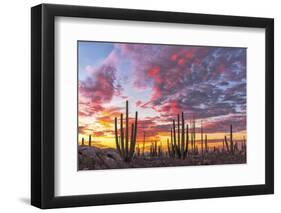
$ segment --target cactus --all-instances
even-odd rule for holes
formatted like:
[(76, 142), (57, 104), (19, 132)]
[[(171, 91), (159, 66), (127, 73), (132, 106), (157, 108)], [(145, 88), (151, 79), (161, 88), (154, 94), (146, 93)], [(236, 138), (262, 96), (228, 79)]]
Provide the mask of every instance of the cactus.
[[(158, 145), (158, 143), (155, 139), (154, 143), (151, 143), (150, 148), (150, 156), (153, 157), (162, 157), (166, 154), (167, 156), (171, 157), (170, 153), (168, 152), (163, 152), (162, 143), (160, 140), (160, 145)], [(167, 140), (167, 146), (170, 147), (169, 140)], [(167, 149), (171, 151), (169, 148)]]
[(153, 156), (156, 157), (157, 155), (157, 141), (155, 141), (153, 147)]
[(127, 161), (129, 161), (128, 158), (131, 158), (131, 154), (132, 156), (134, 154), (134, 150), (133, 150), (135, 146), (133, 145), (132, 144), (133, 140), (134, 142), (134, 125), (132, 122), (131, 127), (131, 136), (130, 134), (131, 137), (130, 142), (131, 140), (131, 144), (130, 147), (126, 147), (126, 151), (128, 148), (129, 155), (127, 154)]
[(171, 131), (171, 143), (174, 154), (174, 158), (178, 153), (176, 138), (175, 124), (175, 120), (173, 120), (173, 125)]
[(198, 150), (194, 150), (197, 149), (196, 142), (196, 122), (193, 116), (193, 149), (197, 154)]
[(91, 147), (91, 135), (89, 135), (89, 137), (88, 146)]
[[(180, 116), (180, 114), (177, 115), (177, 136), (176, 133), (176, 127), (175, 120), (173, 120), (171, 131), (171, 142), (169, 146), (170, 150), (170, 152), (169, 152), (171, 157), (177, 157), (180, 159), (185, 159), (186, 156), (188, 151), (188, 139), (189, 141), (188, 134), (188, 124), (187, 127), (187, 132), (185, 133), (185, 127), (184, 114), (182, 111), (181, 115), (181, 119)], [(187, 134), (186, 138), (185, 135), (186, 134)]]
[(178, 129), (177, 134), (178, 134), (177, 137), (178, 135), (177, 139), (178, 141), (177, 142), (177, 146), (179, 154), (180, 157), (180, 116), (178, 113), (177, 118)]
[(129, 147), (129, 143), (128, 145), (129, 141), (128, 143), (129, 134), (128, 131), (129, 133), (129, 126), (128, 119), (129, 121), (128, 114), (128, 101), (126, 101), (126, 115), (125, 120), (126, 120), (125, 135), (125, 150), (127, 154), (127, 158), (128, 157)]
[(181, 118), (182, 122), (182, 127), (181, 132), (182, 130), (181, 145), (181, 158), (184, 159), (185, 157), (184, 152), (185, 154), (185, 129), (184, 118), (184, 114), (182, 111), (182, 120)]
[(177, 152), (176, 144), (174, 140), (175, 138), (173, 135), (173, 128), (171, 128), (171, 147), (170, 145), (171, 149), (171, 157), (175, 158), (174, 157), (176, 156)]
[(234, 154), (234, 149), (233, 136), (232, 129), (232, 125), (230, 125), (230, 146), (231, 154)]
[(226, 135), (224, 138), (224, 140), (226, 147), (228, 153), (229, 151), (229, 147)]
[(119, 144), (118, 135), (117, 123), (117, 119), (115, 116), (115, 137), (116, 147), (119, 154), (122, 155), (121, 149)]
[(140, 148), (138, 143), (137, 148), (137, 155), (139, 158), (140, 154)]
[(129, 140), (129, 118), (128, 113), (129, 115), (128, 105), (128, 101), (126, 101), (126, 115), (125, 120), (126, 124), (125, 129), (125, 136), (124, 138), (123, 119), (123, 115), (121, 112), (120, 117), (120, 139), (119, 141), (118, 133), (118, 129), (117, 118), (115, 118), (115, 135), (116, 149), (117, 151), (124, 160), (124, 161), (129, 162), (132, 160), (135, 152), (136, 141), (137, 135), (137, 127), (138, 113), (136, 110), (135, 116), (135, 120), (133, 124), (132, 122), (131, 129), (131, 134), (130, 143)]
[(162, 152), (161, 144), (159, 147), (157, 142), (155, 139), (155, 141), (151, 143), (150, 148), (150, 156), (152, 157), (156, 157), (162, 155), (159, 153), (163, 153)]
[(135, 124), (132, 124), (132, 134), (133, 136), (131, 140), (130, 151), (130, 157), (128, 158), (130, 158), (129, 162), (133, 157), (136, 143), (137, 131), (137, 123), (138, 117), (138, 113), (136, 110), (135, 115)]
[(201, 153), (203, 156), (204, 151), (203, 153), (203, 128), (202, 119), (201, 122)]
[(84, 137), (82, 137), (82, 146), (84, 146)]
[(191, 125), (190, 129), (191, 135), (191, 152), (194, 154), (196, 150), (195, 151), (196, 147), (196, 138), (195, 133), (196, 135), (195, 124), (195, 120), (193, 116), (193, 120), (190, 121)]
[(243, 138), (242, 150), (245, 154), (246, 156), (246, 140), (244, 135)]
[(124, 136), (123, 121), (123, 113), (121, 113), (120, 118), (121, 119), (120, 124), (120, 128), (121, 134), (120, 132), (121, 136), (120, 134), (121, 140), (121, 146), (122, 152), (122, 156), (125, 156), (124, 141)]
[(170, 146), (169, 139), (167, 139), (167, 145), (168, 153), (169, 157), (172, 157), (172, 152)]
[(145, 132), (143, 132), (144, 137), (143, 135), (143, 140), (142, 153), (144, 157), (145, 149), (145, 138), (146, 140), (145, 135), (146, 137)]
[(205, 134), (205, 151), (207, 154), (208, 150), (208, 143), (207, 134)]
[(189, 144), (189, 127), (187, 123), (186, 128), (186, 141), (185, 152), (185, 156), (188, 156), (189, 146), (188, 148)]
[[(169, 156), (172, 157), (174, 157), (173, 140), (173, 130), (171, 127), (170, 134), (170, 141), (171, 143)], [(169, 143), (169, 140), (168, 141)]]
[(175, 120), (173, 120), (173, 144), (175, 152), (175, 154), (179, 155), (178, 154), (178, 149), (176, 139), (175, 123)]
[(234, 152), (235, 152), (239, 151), (238, 144), (238, 142), (235, 142), (234, 145)]
[(189, 129), (190, 133), (190, 151), (192, 154), (193, 150), (193, 131), (192, 124), (193, 126), (192, 121), (191, 119), (190, 121), (190, 131)]

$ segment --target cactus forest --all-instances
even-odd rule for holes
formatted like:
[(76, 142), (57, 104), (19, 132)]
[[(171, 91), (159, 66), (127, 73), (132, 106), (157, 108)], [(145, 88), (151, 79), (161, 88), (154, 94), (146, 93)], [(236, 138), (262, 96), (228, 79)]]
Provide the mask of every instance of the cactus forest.
[(122, 43), (110, 42), (78, 41), (78, 130), (77, 134), (78, 170), (119, 169), (182, 166), (195, 166), (233, 164), (243, 164), (247, 163), (246, 96), (246, 48), (156, 44)]

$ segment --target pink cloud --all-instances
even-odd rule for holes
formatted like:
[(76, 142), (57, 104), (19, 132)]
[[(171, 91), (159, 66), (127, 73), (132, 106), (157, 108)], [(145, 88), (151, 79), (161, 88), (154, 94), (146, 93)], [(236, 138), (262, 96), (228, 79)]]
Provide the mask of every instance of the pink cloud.
[(137, 101), (136, 102), (136, 106), (139, 107), (142, 103), (143, 102), (139, 100)]
[(114, 95), (120, 93), (120, 88), (117, 86), (115, 86), (116, 74), (116, 68), (117, 59), (115, 51), (112, 51), (108, 56), (101, 64), (99, 67), (94, 67), (90, 65), (86, 66), (86, 70), (88, 77), (84, 80), (79, 82), (79, 86), (78, 90), (79, 94), (79, 114), (82, 116), (90, 116), (96, 112), (99, 112), (103, 110), (102, 105), (111, 101)]

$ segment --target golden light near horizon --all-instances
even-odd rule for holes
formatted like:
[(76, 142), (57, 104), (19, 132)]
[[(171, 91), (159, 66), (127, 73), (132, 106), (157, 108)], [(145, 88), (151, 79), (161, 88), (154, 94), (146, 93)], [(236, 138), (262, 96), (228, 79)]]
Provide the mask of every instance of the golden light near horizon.
[[(96, 136), (93, 134), (91, 134), (92, 145), (101, 148), (116, 148), (116, 144), (114, 135), (102, 136)], [(222, 142), (225, 136), (229, 137), (229, 133), (220, 132), (216, 133), (209, 133), (203, 134), (203, 140), (206, 134), (208, 138), (208, 146), (210, 147), (219, 146), (217, 147), (222, 146)], [(165, 132), (165, 133), (160, 134), (155, 137), (146, 137), (146, 141), (145, 146), (147, 152), (150, 145), (155, 143), (156, 142), (160, 144), (161, 142), (163, 147), (166, 151), (167, 145), (167, 139), (171, 140), (170, 139), (170, 134)], [(239, 142), (244, 142), (245, 139), (247, 141), (246, 131), (239, 131), (241, 132), (237, 132), (233, 133), (233, 140)], [(83, 144), (82, 143), (82, 138), (84, 138), (84, 144), (88, 146), (88, 139), (90, 134), (79, 134), (79, 145)], [(201, 133), (196, 133), (196, 142), (199, 146), (201, 142)], [(143, 138), (139, 135), (137, 142), (141, 148), (143, 145)]]

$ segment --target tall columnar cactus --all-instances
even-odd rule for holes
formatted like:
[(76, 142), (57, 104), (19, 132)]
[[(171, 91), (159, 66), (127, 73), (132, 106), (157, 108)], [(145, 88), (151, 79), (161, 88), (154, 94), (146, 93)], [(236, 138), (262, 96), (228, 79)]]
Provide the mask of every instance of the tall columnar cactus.
[(157, 157), (159, 154), (159, 148), (157, 144), (158, 144), (157, 141), (155, 141), (151, 143), (150, 148), (150, 156), (153, 157)]
[(182, 121), (181, 125), (182, 123), (181, 134), (181, 158), (184, 159), (185, 157), (185, 127), (184, 118), (184, 114), (182, 111), (182, 115), (181, 119)]
[(244, 135), (243, 138), (243, 142), (242, 146), (242, 150), (246, 155), (246, 140)]
[(186, 139), (185, 152), (185, 156), (188, 156), (189, 148), (189, 127), (187, 123), (186, 128)]
[(208, 150), (208, 143), (207, 134), (205, 134), (205, 151), (207, 154)]
[(129, 151), (129, 143), (128, 141), (129, 135), (128, 131), (129, 133), (129, 124), (128, 109), (128, 101), (126, 101), (126, 115), (125, 120), (126, 120), (125, 135), (125, 150), (127, 154)]
[(245, 136), (244, 138), (244, 144), (243, 149), (245, 157), (246, 159), (247, 151), (247, 146)]
[(158, 155), (156, 156), (161, 157), (162, 157), (162, 145), (160, 141), (160, 145), (158, 147)]
[(201, 154), (203, 154), (203, 124), (201, 119)]
[(169, 133), (171, 133), (170, 138), (171, 136), (171, 142), (170, 146), (171, 152), (170, 157), (173, 157), (173, 159), (176, 155), (176, 146), (174, 142), (173, 132), (173, 128), (171, 128), (171, 132)]
[(167, 139), (167, 145), (168, 153), (169, 157), (173, 157), (173, 155), (170, 145), (169, 139)]
[(172, 130), (173, 135), (172, 140), (173, 138), (173, 143), (176, 154), (178, 155), (178, 150), (176, 136), (175, 124), (175, 120), (173, 120), (173, 132)]
[[(171, 130), (171, 142), (170, 147), (172, 151), (173, 152), (169, 152), (172, 154), (172, 157), (176, 157), (175, 156), (181, 159), (183, 159), (186, 157), (187, 151), (187, 144), (185, 143), (188, 143), (188, 135), (186, 139), (185, 136), (185, 127), (184, 114), (182, 111), (181, 115), (181, 119), (180, 116), (180, 114), (177, 115), (177, 130), (176, 132), (176, 127), (175, 120), (173, 120), (173, 122)], [(187, 131), (187, 136), (188, 134), (188, 130)], [(186, 127), (188, 128), (188, 126)]]
[(84, 146), (84, 137), (82, 137), (82, 146)]
[[(131, 135), (129, 136), (131, 136), (130, 140), (131, 142), (134, 141), (134, 125), (132, 122), (131, 127)], [(129, 156), (126, 157), (129, 158), (130, 158), (133, 153), (131, 153), (135, 150), (132, 150), (132, 144), (130, 147), (126, 147), (128, 148)]]
[(238, 142), (235, 142), (234, 145), (234, 152), (235, 152), (239, 151)]
[(171, 136), (172, 146), (175, 153), (175, 157), (178, 156), (180, 156), (178, 143), (178, 139), (176, 133), (176, 129), (175, 120), (173, 120), (173, 124), (171, 133), (173, 134)]
[(136, 142), (137, 134), (137, 125), (138, 113), (136, 110), (135, 115), (135, 124), (132, 124), (132, 129), (133, 129), (132, 133), (133, 137), (132, 138), (130, 148), (130, 158), (129, 162), (132, 159), (134, 154)]
[(190, 129), (191, 135), (191, 151), (194, 155), (195, 152), (196, 144), (196, 135), (195, 137), (196, 133), (195, 126), (195, 120), (193, 116), (193, 120), (190, 121), (191, 125)]
[(143, 133), (143, 142), (142, 151), (143, 157), (145, 154), (144, 155), (145, 152), (145, 138), (146, 140), (145, 130)]
[(234, 154), (234, 147), (233, 138), (232, 125), (230, 125), (230, 144), (231, 154)]
[(123, 113), (121, 113), (120, 118), (121, 119), (120, 124), (120, 134), (121, 140), (120, 139), (121, 143), (122, 156), (126, 156), (124, 146), (125, 148), (124, 143), (124, 135), (123, 120)]
[(157, 141), (155, 141), (154, 146), (153, 148), (154, 152), (153, 156), (156, 157), (157, 157), (158, 153), (158, 146)]
[(180, 116), (178, 113), (177, 118), (177, 124), (178, 128), (177, 135), (178, 133), (177, 137), (178, 136), (177, 138), (177, 142), (178, 152), (180, 152)]
[(89, 135), (88, 146), (91, 147), (91, 135)]
[(139, 158), (140, 154), (140, 147), (138, 143), (137, 145), (137, 155)]
[(117, 120), (116, 116), (115, 119), (115, 136), (116, 148), (119, 154), (122, 156), (122, 152), (120, 146), (121, 141), (118, 139), (121, 137), (118, 137)]
[(228, 153), (229, 151), (229, 146), (226, 135), (224, 138), (224, 140), (226, 147)]
[(124, 160), (124, 161), (128, 162), (132, 160), (135, 152), (136, 141), (137, 135), (137, 128), (138, 112), (136, 111), (135, 115), (135, 119), (134, 123), (131, 124), (131, 133), (130, 142), (129, 139), (129, 115), (128, 117), (129, 112), (128, 105), (128, 101), (126, 101), (126, 111), (125, 124), (126, 122), (125, 131), (125, 135), (124, 137), (123, 120), (123, 115), (121, 112), (120, 117), (120, 139), (119, 141), (118, 132), (118, 128), (117, 119), (115, 116), (115, 135), (116, 149), (120, 155)]
[(193, 118), (193, 152), (197, 153), (198, 146), (197, 148), (196, 144), (196, 123), (194, 117)]
[[(150, 157), (163, 157), (165, 154), (169, 156), (170, 157), (171, 157), (171, 153), (170, 155), (169, 151), (165, 153), (166, 152), (163, 152), (162, 144), (161, 140), (159, 146), (157, 140), (153, 141), (155, 142), (151, 142), (150, 147)], [(167, 139), (167, 145), (169, 148), (167, 149), (171, 151), (169, 145), (170, 147), (169, 142)]]

